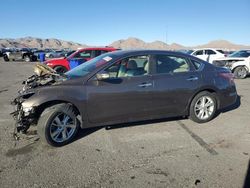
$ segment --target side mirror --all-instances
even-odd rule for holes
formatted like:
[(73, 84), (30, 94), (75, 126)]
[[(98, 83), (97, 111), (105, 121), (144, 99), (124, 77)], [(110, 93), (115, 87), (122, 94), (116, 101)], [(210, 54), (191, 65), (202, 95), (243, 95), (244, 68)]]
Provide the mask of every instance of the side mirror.
[(96, 74), (97, 80), (104, 80), (110, 78), (110, 77), (109, 73), (104, 72), (102, 73), (98, 73)]

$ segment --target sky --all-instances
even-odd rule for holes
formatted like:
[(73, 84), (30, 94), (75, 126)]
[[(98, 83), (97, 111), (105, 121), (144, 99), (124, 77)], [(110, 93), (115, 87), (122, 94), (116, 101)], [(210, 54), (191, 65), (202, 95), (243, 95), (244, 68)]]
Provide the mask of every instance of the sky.
[(1, 8), (0, 13), (1, 22), (0, 27), (0, 38), (16, 38), (29, 36), (43, 38), (55, 38), (90, 45), (109, 45), (114, 41), (131, 37), (135, 37), (143, 40), (147, 42), (152, 42), (158, 40), (169, 43), (177, 43), (188, 46), (192, 46), (206, 43), (213, 40), (228, 40), (234, 43), (241, 44), (250, 45), (250, 0), (2, 0), (0, 4)]

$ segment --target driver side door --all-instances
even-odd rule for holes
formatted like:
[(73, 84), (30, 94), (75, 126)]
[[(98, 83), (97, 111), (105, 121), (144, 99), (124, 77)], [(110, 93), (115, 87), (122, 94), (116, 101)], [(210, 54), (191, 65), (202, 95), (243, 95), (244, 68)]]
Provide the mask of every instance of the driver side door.
[(151, 75), (149, 75), (148, 65), (147, 65), (149, 56), (145, 55), (141, 56), (133, 57), (126, 58), (115, 63), (111, 66), (98, 73), (104, 72), (109, 74), (109, 78), (101, 80), (99, 80), (95, 77), (89, 80), (87, 84), (87, 110), (89, 121), (90, 123), (119, 122), (125, 122), (137, 120), (141, 120), (148, 116), (149, 110), (151, 106), (151, 92), (153, 88), (153, 84), (152, 80)]

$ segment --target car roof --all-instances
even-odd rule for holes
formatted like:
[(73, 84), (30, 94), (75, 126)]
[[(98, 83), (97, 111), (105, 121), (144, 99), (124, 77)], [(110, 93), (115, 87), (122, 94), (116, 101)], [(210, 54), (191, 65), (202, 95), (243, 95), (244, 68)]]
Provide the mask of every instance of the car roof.
[(220, 48), (196, 48), (198, 49), (194, 49), (194, 51), (201, 50), (224, 50)]
[(118, 56), (132, 55), (143, 54), (143, 53), (147, 54), (151, 54), (164, 53), (176, 55), (180, 56), (184, 56), (193, 58), (194, 57), (188, 54), (185, 54), (181, 52), (165, 50), (161, 50), (145, 49), (129, 49), (127, 50), (122, 50), (114, 51), (106, 54), (110, 54)]
[(77, 50), (79, 51), (86, 50), (107, 50), (111, 51), (118, 50), (117, 48), (111, 47), (89, 47), (85, 48), (81, 48)]

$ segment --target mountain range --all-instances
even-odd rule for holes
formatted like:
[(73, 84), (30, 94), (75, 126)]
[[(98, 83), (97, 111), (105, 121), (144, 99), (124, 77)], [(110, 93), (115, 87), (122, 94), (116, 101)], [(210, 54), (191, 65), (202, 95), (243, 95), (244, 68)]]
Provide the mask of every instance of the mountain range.
[[(246, 46), (248, 45), (235, 44), (231, 42), (224, 40), (215, 40), (208, 43), (196, 46), (185, 46), (177, 43), (167, 44), (161, 41), (147, 42), (144, 41), (140, 39), (132, 37), (131, 37), (127, 39), (117, 40), (107, 46), (112, 46), (116, 48), (127, 49), (134, 49), (138, 48), (145, 49), (156, 49), (175, 50), (184, 49), (207, 48), (220, 48), (229, 50), (250, 49), (250, 45)], [(36, 48), (53, 48), (57, 49), (66, 48), (75, 49), (79, 48), (90, 47), (91, 45), (82, 44), (74, 42), (66, 41), (52, 38), (50, 39), (44, 39), (32, 37), (23, 37), (25, 38), (20, 38), (12, 39), (8, 38), (4, 39), (0, 39), (0, 48), (10, 47), (11, 49), (12, 47), (19, 48), (25, 47)]]

